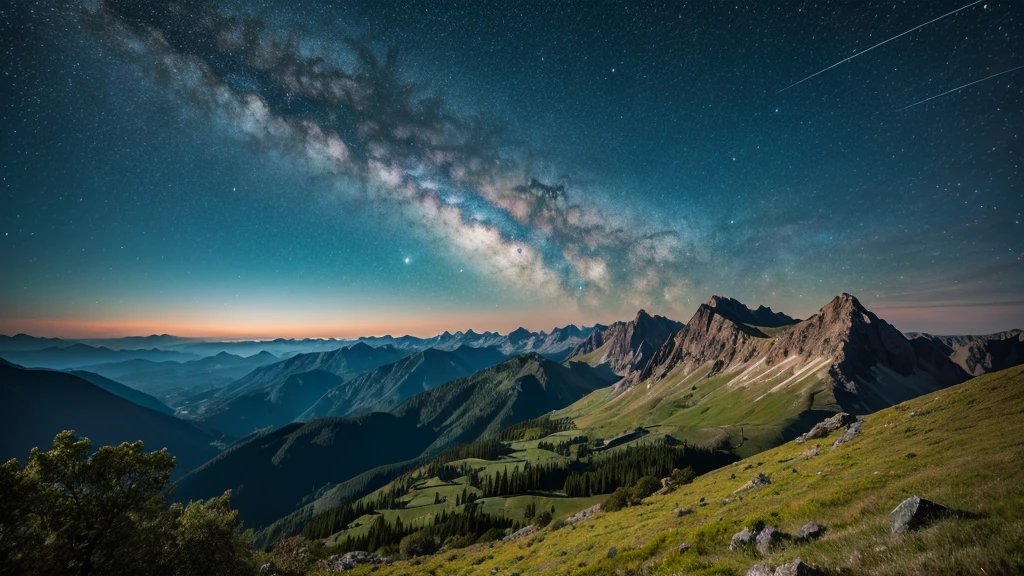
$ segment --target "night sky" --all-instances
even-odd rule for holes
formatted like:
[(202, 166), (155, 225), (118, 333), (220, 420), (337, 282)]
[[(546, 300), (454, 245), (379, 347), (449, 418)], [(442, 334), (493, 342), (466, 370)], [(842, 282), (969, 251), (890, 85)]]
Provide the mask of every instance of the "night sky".
[[(68, 336), (168, 333), (211, 336), (342, 336), (550, 327), (630, 318), (640, 306), (684, 321), (714, 293), (805, 317), (840, 292), (850, 292), (900, 329), (946, 333), (986, 332), (1024, 326), (1024, 68), (1024, 2), (994, 0), (969, 5), (969, 0), (793, 2), (402, 2), (354, 1), (169, 2), (14, 0), (0, 8), (0, 332)], [(859, 53), (936, 18), (931, 24)]]

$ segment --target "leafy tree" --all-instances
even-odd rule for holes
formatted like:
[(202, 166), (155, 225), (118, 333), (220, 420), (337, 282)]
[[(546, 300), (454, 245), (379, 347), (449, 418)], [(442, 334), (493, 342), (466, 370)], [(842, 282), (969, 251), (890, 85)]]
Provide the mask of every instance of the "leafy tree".
[(175, 461), (164, 450), (146, 453), (141, 442), (101, 447), (93, 453), (91, 441), (76, 437), (71, 430), (57, 434), (49, 451), (33, 449), (24, 469), (14, 459), (0, 467), (0, 572), (22, 575), (176, 575), (212, 573), (229, 575), (252, 573), (251, 533), (240, 534), (237, 514), (229, 507), (229, 494), (208, 501), (167, 507), (169, 480)]

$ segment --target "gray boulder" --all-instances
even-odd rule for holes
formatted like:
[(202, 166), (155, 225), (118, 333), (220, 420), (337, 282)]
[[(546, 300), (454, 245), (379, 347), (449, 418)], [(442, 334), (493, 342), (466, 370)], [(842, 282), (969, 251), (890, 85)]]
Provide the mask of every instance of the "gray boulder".
[(894, 534), (909, 530), (918, 529), (937, 519), (950, 515), (950, 510), (944, 506), (916, 496), (912, 496), (901, 503), (891, 512), (891, 529)]
[(615, 558), (617, 555), (617, 548), (613, 546), (608, 550), (607, 554), (607, 558)]
[(564, 521), (567, 524), (572, 524), (586, 520), (591, 518), (599, 512), (601, 508), (601, 504), (596, 504), (596, 505), (580, 511), (572, 515), (565, 518)]
[(842, 444), (848, 442), (857, 436), (861, 430), (862, 422), (858, 420), (850, 425), (842, 436), (834, 442), (833, 447), (837, 447)]
[(792, 562), (782, 565), (776, 568), (774, 576), (822, 576), (821, 572), (808, 565), (801, 560), (799, 559)]
[(811, 430), (796, 439), (796, 443), (803, 443), (809, 440), (823, 437), (840, 428), (848, 425), (856, 421), (856, 417), (844, 412), (840, 412), (815, 425)]
[(816, 523), (812, 521), (807, 523), (799, 529), (795, 536), (796, 540), (809, 540), (817, 538), (822, 534), (822, 528)]
[(766, 556), (770, 554), (776, 547), (781, 539), (782, 535), (775, 526), (768, 526), (757, 533), (756, 540), (756, 549), (761, 555)]
[(745, 528), (731, 537), (729, 549), (734, 552), (739, 551), (750, 545), (754, 538), (754, 534), (747, 528)]

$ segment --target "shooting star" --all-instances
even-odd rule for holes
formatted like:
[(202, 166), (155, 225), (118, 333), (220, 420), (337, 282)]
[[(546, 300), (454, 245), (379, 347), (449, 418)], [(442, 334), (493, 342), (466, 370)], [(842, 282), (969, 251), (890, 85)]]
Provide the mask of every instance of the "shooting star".
[(782, 89), (776, 93), (779, 94), (804, 82), (855, 58), (923, 27), (943, 19), (982, 2), (983, 0), (976, 0), (976, 1), (919, 25), (852, 55), (821, 70)]
[(896, 112), (900, 112), (932, 100), (938, 98), (965, 88), (978, 83), (983, 82), (992, 78), (1013, 72), (1024, 68), (1024, 64), (1015, 68), (1003, 71), (975, 81), (966, 84), (920, 101), (896, 110)]

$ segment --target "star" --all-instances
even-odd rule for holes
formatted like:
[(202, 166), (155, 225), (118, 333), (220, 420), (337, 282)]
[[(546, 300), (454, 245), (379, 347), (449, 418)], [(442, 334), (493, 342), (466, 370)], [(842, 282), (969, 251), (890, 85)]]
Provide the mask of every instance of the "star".
[(405, 257), (404, 259), (404, 263), (407, 264), (411, 263), (410, 262), (410, 258), (409, 257)]

